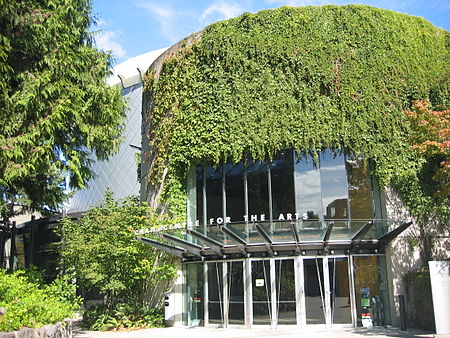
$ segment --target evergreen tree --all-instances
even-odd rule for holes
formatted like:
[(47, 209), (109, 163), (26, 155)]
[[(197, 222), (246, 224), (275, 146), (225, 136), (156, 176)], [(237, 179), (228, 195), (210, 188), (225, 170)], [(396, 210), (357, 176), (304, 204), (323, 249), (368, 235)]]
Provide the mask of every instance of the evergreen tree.
[(14, 203), (25, 205), (25, 210), (56, 211), (65, 198), (65, 176), (70, 175), (70, 183), (73, 188), (84, 187), (88, 179), (93, 176), (90, 166), (92, 155), (104, 160), (117, 149), (123, 127), (125, 104), (118, 89), (108, 87), (104, 79), (110, 75), (111, 56), (95, 47), (89, 30), (94, 21), (89, 0), (26, 0), (20, 1), (0, 0), (0, 208), (2, 217), (11, 217)]

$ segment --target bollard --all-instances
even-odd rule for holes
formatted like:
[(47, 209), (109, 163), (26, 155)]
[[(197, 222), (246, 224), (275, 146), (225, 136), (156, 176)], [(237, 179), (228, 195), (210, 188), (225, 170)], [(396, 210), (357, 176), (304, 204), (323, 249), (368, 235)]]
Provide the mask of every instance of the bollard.
[(407, 329), (406, 318), (405, 299), (404, 295), (399, 295), (400, 314), (400, 328), (402, 331), (406, 331)]

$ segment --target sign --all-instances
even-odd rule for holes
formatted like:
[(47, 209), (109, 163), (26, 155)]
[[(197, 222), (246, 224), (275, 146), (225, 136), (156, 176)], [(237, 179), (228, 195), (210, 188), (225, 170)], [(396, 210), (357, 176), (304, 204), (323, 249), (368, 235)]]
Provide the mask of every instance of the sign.
[(255, 286), (258, 287), (263, 287), (264, 285), (264, 279), (256, 279), (255, 282)]

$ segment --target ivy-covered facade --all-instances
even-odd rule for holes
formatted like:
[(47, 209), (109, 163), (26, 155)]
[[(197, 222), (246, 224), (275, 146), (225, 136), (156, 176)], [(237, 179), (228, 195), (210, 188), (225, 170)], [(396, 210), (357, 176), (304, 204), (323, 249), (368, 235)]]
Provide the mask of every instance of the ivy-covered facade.
[(169, 48), (150, 66), (145, 79), (141, 181), (141, 197), (159, 210), (177, 216), (182, 224), (161, 231), (159, 241), (142, 237), (142, 241), (181, 257), (183, 276), (183, 299), (178, 310), (184, 317), (176, 319), (186, 325), (272, 325), (293, 325), (358, 326), (371, 321), (373, 325), (392, 324), (395, 319), (390, 274), (385, 255), (390, 242), (411, 224), (405, 217), (390, 218), (386, 209), (384, 187), (403, 180), (416, 172), (421, 164), (408, 143), (410, 127), (404, 112), (415, 99), (427, 99), (443, 105), (449, 104), (449, 33), (420, 18), (365, 6), (352, 5), (294, 8), (288, 7), (251, 14), (213, 24)]

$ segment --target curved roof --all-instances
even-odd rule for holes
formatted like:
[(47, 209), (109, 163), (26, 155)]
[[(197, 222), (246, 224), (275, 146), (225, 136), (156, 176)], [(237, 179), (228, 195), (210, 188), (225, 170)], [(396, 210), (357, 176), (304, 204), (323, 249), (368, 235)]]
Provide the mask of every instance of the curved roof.
[(149, 67), (167, 48), (162, 48), (157, 50), (151, 51), (131, 58), (115, 66), (112, 71), (113, 73), (107, 80), (108, 85), (113, 86), (118, 85), (122, 85), (123, 88), (126, 88), (142, 81), (142, 77)]

